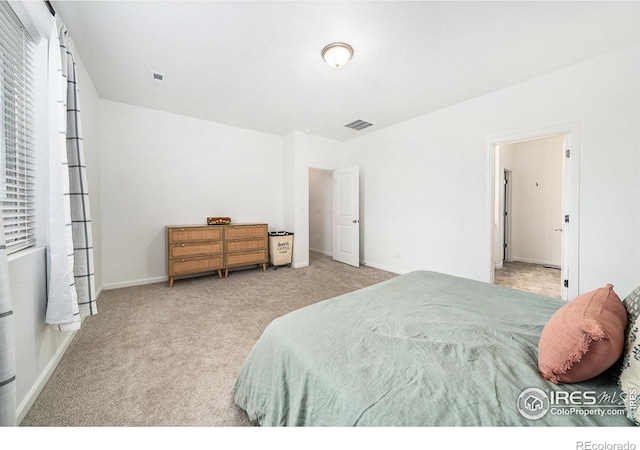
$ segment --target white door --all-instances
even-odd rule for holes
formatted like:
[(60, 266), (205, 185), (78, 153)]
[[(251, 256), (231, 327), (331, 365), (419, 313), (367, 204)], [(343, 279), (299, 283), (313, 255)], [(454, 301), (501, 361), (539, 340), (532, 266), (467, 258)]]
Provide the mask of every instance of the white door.
[(359, 245), (359, 166), (336, 170), (333, 173), (333, 259), (359, 268), (360, 255)]

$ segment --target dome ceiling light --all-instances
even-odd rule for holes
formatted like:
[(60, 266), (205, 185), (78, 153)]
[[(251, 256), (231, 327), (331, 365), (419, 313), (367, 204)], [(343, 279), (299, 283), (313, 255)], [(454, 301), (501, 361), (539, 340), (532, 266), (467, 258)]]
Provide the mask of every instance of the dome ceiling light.
[(352, 47), (345, 43), (337, 42), (327, 45), (322, 51), (322, 56), (325, 61), (331, 66), (337, 68), (341, 67), (347, 63), (351, 59), (353, 55), (353, 51)]

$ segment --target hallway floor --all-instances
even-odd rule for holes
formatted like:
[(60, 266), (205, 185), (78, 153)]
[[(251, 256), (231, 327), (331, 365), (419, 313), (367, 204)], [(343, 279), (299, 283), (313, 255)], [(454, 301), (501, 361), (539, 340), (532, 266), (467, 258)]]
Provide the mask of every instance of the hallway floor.
[(561, 273), (560, 269), (548, 268), (542, 265), (520, 262), (505, 262), (502, 269), (496, 269), (494, 273), (494, 283), (496, 284), (560, 299), (561, 297)]

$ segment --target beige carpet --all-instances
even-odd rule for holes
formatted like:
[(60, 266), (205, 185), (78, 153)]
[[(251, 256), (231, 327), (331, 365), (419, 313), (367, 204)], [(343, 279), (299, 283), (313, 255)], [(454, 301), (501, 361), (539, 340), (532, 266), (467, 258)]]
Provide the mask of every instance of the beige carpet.
[(231, 396), (232, 387), (241, 364), (264, 329), (272, 320), (295, 309), (392, 278), (394, 274), (364, 266), (357, 268), (334, 262), (330, 258), (312, 253), (309, 268), (255, 269), (232, 272), (227, 280), (211, 276), (177, 280), (173, 288), (164, 283), (104, 291), (98, 302), (99, 314), (86, 319), (49, 381), (20, 426), (251, 426), (243, 411), (236, 407)]

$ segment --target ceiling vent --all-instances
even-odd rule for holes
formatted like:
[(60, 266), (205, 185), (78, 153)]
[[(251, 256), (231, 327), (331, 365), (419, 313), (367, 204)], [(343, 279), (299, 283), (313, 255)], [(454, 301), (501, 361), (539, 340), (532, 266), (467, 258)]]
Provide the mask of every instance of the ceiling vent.
[(164, 75), (160, 73), (153, 71), (152, 72), (152, 80), (155, 82), (160, 83), (164, 81)]
[(345, 126), (345, 127), (353, 129), (357, 131), (359, 131), (368, 127), (372, 126), (373, 124), (359, 119), (346, 125)]

